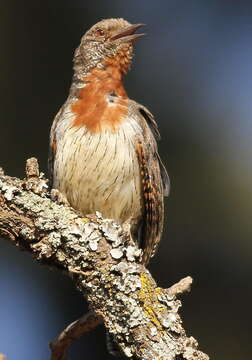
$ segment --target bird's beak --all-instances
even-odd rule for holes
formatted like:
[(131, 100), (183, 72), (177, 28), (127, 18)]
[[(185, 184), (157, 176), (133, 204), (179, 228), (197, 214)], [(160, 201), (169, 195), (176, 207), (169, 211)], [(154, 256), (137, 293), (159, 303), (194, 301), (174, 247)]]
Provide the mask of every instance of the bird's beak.
[(112, 36), (110, 39), (112, 41), (119, 39), (120, 39), (120, 42), (133, 42), (140, 38), (141, 38), (146, 35), (144, 34), (135, 34), (135, 31), (139, 29), (141, 27), (145, 25), (146, 24), (134, 24), (130, 26), (129, 26)]

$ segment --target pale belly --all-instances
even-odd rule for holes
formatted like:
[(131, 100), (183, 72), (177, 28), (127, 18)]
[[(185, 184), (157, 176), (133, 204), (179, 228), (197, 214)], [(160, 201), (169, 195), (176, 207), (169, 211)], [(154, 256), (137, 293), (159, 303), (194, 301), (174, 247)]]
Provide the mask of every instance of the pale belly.
[(90, 133), (82, 128), (71, 128), (65, 131), (57, 145), (57, 151), (54, 164), (54, 180), (53, 187), (57, 188), (65, 195), (72, 207), (79, 210), (83, 215), (97, 211), (101, 212), (104, 217), (108, 218), (112, 218), (121, 223), (129, 219), (138, 221), (142, 213), (142, 199), (139, 167), (133, 139), (136, 131), (137, 124), (127, 123), (121, 126), (119, 130), (115, 132)]

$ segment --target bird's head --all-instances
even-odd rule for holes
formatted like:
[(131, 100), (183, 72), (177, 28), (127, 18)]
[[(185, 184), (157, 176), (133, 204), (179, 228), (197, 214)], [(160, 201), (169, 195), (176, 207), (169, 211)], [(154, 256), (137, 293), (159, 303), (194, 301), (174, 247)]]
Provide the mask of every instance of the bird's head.
[(127, 72), (130, 65), (133, 53), (133, 45), (136, 40), (144, 36), (144, 34), (135, 34), (136, 30), (140, 28), (143, 24), (131, 24), (123, 19), (120, 18), (116, 19), (106, 19), (97, 23), (88, 30), (84, 35), (78, 48), (76, 49), (74, 59), (74, 69), (80, 76), (81, 72), (85, 74), (92, 69), (97, 67), (102, 69), (112, 64), (123, 74)]

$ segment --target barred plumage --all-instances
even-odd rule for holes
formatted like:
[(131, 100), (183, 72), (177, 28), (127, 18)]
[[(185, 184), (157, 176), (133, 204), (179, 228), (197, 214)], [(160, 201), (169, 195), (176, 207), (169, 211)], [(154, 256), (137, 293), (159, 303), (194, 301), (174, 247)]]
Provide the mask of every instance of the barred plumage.
[(157, 125), (151, 113), (144, 107), (129, 99), (123, 86), (123, 76), (127, 71), (131, 62), (133, 42), (141, 34), (133, 34), (140, 25), (131, 25), (123, 19), (108, 19), (100, 22), (90, 29), (84, 36), (79, 47), (75, 52), (74, 67), (75, 71), (69, 97), (57, 115), (52, 126), (50, 138), (50, 153), (49, 164), (52, 181), (52, 186), (60, 190), (72, 206), (84, 214), (99, 211), (107, 218), (113, 218), (121, 224), (130, 221), (132, 236), (143, 249), (143, 260), (146, 264), (154, 253), (162, 233), (164, 213), (163, 200), (164, 195), (168, 195), (169, 183), (168, 176), (158, 154), (156, 140), (159, 136)]

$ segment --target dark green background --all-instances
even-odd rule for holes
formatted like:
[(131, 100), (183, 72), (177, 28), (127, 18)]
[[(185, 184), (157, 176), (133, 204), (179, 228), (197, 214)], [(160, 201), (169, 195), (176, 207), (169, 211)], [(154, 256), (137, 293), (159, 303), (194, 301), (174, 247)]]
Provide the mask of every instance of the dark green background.
[[(243, 360), (251, 358), (251, 252), (252, 168), (251, 164), (252, 94), (252, 1), (215, 0), (121, 1), (47, 1), (1, 1), (0, 9), (0, 164), (9, 175), (23, 176), (25, 159), (31, 156), (38, 157), (41, 169), (46, 171), (49, 128), (53, 118), (67, 96), (72, 74), (72, 54), (83, 32), (100, 19), (110, 17), (123, 17), (132, 22), (145, 22), (148, 36), (137, 44), (133, 66), (126, 83), (129, 96), (148, 107), (156, 116), (162, 136), (160, 151), (170, 175), (172, 187), (167, 204), (165, 232), (158, 254), (151, 264), (151, 270), (161, 286), (167, 286), (187, 275), (192, 275), (195, 281), (191, 293), (183, 298), (182, 313), (187, 331), (198, 339), (203, 350), (216, 360)], [(1, 240), (0, 250), (0, 352), (5, 353), (8, 360), (49, 359), (47, 342), (56, 336), (63, 327), (81, 315), (86, 308), (80, 295), (73, 287), (69, 279), (56, 271), (39, 266), (28, 256)], [(88, 335), (73, 346), (71, 359), (111, 359), (106, 353), (102, 328)]]

